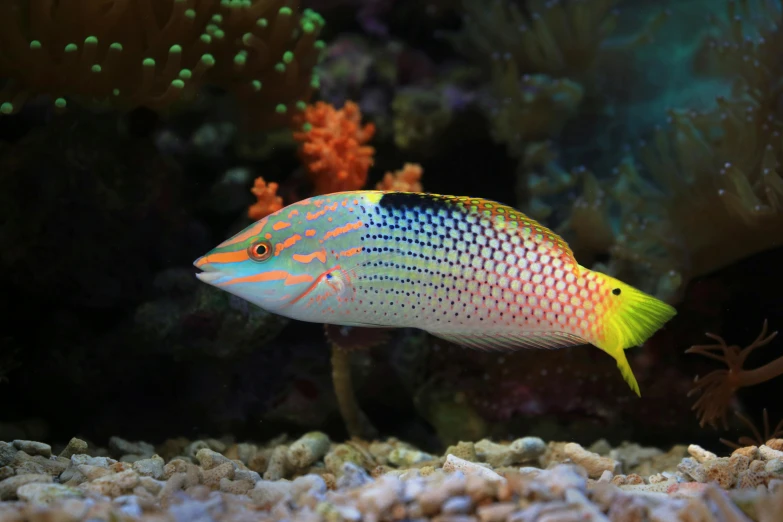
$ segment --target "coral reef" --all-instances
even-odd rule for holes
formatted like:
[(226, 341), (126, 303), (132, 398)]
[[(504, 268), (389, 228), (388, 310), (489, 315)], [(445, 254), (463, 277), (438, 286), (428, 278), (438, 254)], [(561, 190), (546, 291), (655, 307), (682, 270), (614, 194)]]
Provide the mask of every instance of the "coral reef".
[(85, 441), (74, 438), (55, 456), (51, 445), (27, 440), (0, 443), (0, 521), (28, 518), (150, 520), (203, 517), (218, 520), (415, 520), (651, 520), (716, 522), (721, 520), (771, 522), (778, 516), (783, 493), (783, 450), (783, 439), (771, 439), (765, 445), (739, 448), (729, 457), (720, 457), (696, 445), (675, 447), (668, 454), (656, 449), (626, 446), (613, 449), (599, 442), (594, 448), (527, 437), (503, 443), (485, 440), (455, 444), (442, 457), (426, 453), (395, 439), (334, 443), (322, 432), (310, 432), (293, 441), (280, 437), (261, 445), (214, 439), (166, 441), (159, 447), (112, 437), (108, 450), (90, 447)]

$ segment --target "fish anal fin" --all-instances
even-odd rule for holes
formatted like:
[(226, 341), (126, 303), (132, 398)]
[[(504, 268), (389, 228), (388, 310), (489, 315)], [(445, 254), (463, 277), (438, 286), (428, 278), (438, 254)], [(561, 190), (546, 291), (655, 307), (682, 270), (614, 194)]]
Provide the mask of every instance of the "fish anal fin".
[(520, 349), (554, 349), (585, 344), (589, 344), (587, 341), (575, 335), (562, 332), (541, 332), (521, 334), (515, 333), (469, 332), (449, 332), (429, 331), (430, 334), (447, 341), (461, 346), (490, 351), (512, 351)]

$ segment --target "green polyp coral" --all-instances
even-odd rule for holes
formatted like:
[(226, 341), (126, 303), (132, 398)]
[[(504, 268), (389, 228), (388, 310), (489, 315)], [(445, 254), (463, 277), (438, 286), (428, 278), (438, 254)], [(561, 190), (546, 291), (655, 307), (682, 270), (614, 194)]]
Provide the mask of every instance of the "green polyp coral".
[[(133, 2), (112, 2), (112, 10), (88, 0), (75, 0), (51, 10), (39, 9), (25, 0), (10, 0), (0, 5), (0, 75), (10, 79), (7, 87), (0, 92), (0, 113), (9, 114), (19, 110), (28, 98), (44, 95), (60, 100), (74, 99), (82, 103), (128, 109), (140, 106), (161, 110), (191, 99), (204, 84), (220, 87), (235, 97), (248, 126), (263, 127), (287, 122), (289, 116), (276, 109), (309, 99), (314, 89), (310, 77), (323, 49), (317, 39), (325, 21), (310, 8), (300, 12), (295, 0), (282, 7), (259, 1), (142, 0), (138, 9)], [(32, 34), (39, 27), (47, 28), (47, 35)], [(67, 42), (58, 48), (50, 42)]]

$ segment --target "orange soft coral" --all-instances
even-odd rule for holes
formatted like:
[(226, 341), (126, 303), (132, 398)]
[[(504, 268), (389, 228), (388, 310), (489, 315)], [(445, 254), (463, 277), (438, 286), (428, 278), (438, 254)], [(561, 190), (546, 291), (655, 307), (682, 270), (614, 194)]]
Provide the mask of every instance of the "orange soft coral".
[(283, 201), (281, 197), (277, 195), (278, 184), (274, 182), (266, 183), (262, 176), (255, 179), (254, 187), (250, 190), (257, 197), (257, 202), (249, 207), (248, 211), (248, 215), (251, 219), (258, 220), (274, 212), (283, 208)]
[(403, 169), (393, 172), (387, 172), (384, 177), (375, 187), (379, 190), (411, 192), (422, 192), (423, 188), (420, 181), (423, 171), (422, 167), (418, 164), (412, 163), (405, 163)]
[(342, 109), (337, 109), (324, 102), (318, 102), (307, 107), (302, 115), (297, 117), (297, 123), (302, 124), (302, 131), (294, 133), (294, 138), (301, 143), (299, 153), (310, 174), (316, 194), (325, 194), (342, 191), (360, 189), (365, 185), (369, 168), (373, 164), (374, 148), (365, 145), (374, 136), (375, 126), (371, 123), (361, 126), (361, 113), (357, 104), (347, 101)]

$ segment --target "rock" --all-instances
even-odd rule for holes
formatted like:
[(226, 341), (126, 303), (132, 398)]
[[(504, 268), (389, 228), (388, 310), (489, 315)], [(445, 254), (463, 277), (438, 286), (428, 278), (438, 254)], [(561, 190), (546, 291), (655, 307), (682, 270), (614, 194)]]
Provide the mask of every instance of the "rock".
[(18, 451), (14, 446), (5, 442), (0, 442), (0, 468), (11, 464), (14, 460)]
[(153, 445), (142, 441), (136, 442), (128, 441), (119, 437), (114, 436), (109, 439), (109, 448), (116, 457), (120, 457), (128, 455), (134, 455), (142, 457), (150, 457), (155, 453), (155, 449)]
[(221, 464), (212, 469), (203, 471), (202, 476), (202, 483), (207, 486), (213, 489), (219, 489), (221, 480), (225, 478), (233, 480), (235, 477), (234, 466), (232, 462), (227, 462), (222, 464)]
[(759, 446), (759, 455), (762, 459), (767, 461), (775, 459), (783, 459), (783, 451), (774, 449), (766, 445)]
[(532, 461), (544, 455), (546, 451), (546, 444), (540, 437), (522, 437), (512, 442), (510, 447), (518, 456), (521, 462)]
[(283, 445), (278, 445), (274, 450), (270, 456), (268, 465), (263, 477), (266, 480), (278, 480), (284, 478), (288, 472), (289, 464), (288, 466), (287, 446)]
[(290, 464), (297, 468), (302, 469), (307, 468), (326, 455), (331, 443), (329, 438), (325, 433), (314, 431), (306, 434), (290, 445), (287, 451), (287, 457)]
[(766, 462), (765, 467), (765, 471), (770, 473), (779, 474), (779, 475), (783, 474), (783, 459), (776, 458)]
[(700, 446), (695, 444), (688, 445), (688, 452), (697, 462), (702, 463), (706, 462), (706, 461), (715, 459), (718, 457), (715, 453), (708, 451), (704, 449)]
[(478, 459), (474, 443), (472, 442), (464, 442), (460, 441), (455, 445), (449, 446), (446, 451), (445, 455), (452, 454), (457, 457), (466, 460), (474, 462)]
[(487, 463), (496, 468), (509, 466), (517, 461), (517, 455), (509, 446), (495, 443), (486, 439), (483, 439), (475, 444), (476, 453), (479, 460)]
[(343, 464), (346, 462), (351, 462), (365, 469), (371, 469), (372, 463), (368, 456), (350, 444), (337, 444), (328, 452), (324, 458), (324, 462), (327, 469), (335, 475), (341, 474), (343, 470)]
[(52, 450), (50, 445), (44, 443), (24, 440), (14, 440), (12, 444), (17, 450), (23, 451), (29, 455), (39, 455), (47, 458), (52, 455)]
[(198, 462), (204, 470), (210, 470), (220, 465), (227, 463), (232, 463), (232, 461), (224, 455), (208, 448), (203, 448), (198, 450), (195, 457)]
[(110, 474), (96, 479), (91, 482), (85, 483), (79, 486), (82, 489), (111, 497), (118, 497), (128, 493), (139, 484), (139, 475), (133, 470), (127, 470), (119, 473)]
[(24, 474), (20, 475), (16, 475), (0, 482), (0, 500), (11, 500), (17, 498), (17, 489), (27, 484), (38, 483), (51, 483), (53, 479), (51, 475), (47, 474)]
[(47, 505), (53, 502), (68, 498), (80, 498), (85, 495), (81, 490), (60, 484), (46, 483), (29, 483), (18, 488), (17, 493), (18, 497), (22, 500), (37, 504)]
[(461, 471), (467, 475), (474, 474), (479, 476), (489, 481), (496, 481), (501, 482), (505, 480), (503, 477), (494, 471), (478, 463), (475, 463), (461, 459), (449, 453), (443, 466), (443, 470), (447, 472)]
[(448, 498), (443, 504), (441, 510), (442, 514), (465, 514), (470, 512), (473, 506), (472, 500), (467, 494)]
[(586, 470), (590, 478), (598, 479), (606, 469), (614, 474), (620, 473), (620, 463), (609, 457), (604, 457), (595, 453), (589, 452), (580, 445), (576, 443), (566, 443), (563, 449), (565, 455), (573, 462)]
[(278, 503), (284, 499), (291, 498), (292, 494), (292, 485), (290, 481), (284, 480), (268, 481), (270, 480), (261, 480), (255, 484), (254, 489), (248, 493), (249, 497), (262, 509), (266, 509)]
[(224, 477), (220, 479), (219, 488), (221, 492), (237, 495), (244, 495), (254, 488), (254, 483), (249, 480), (233, 480)]
[(388, 456), (388, 460), (390, 464), (400, 467), (407, 467), (425, 462), (431, 461), (436, 458), (432, 455), (419, 450), (398, 447), (391, 451)]
[(151, 458), (139, 460), (133, 463), (133, 469), (141, 476), (151, 477), (159, 480), (164, 478), (164, 469), (165, 463), (163, 459), (156, 454), (151, 457)]
[(60, 457), (66, 458), (70, 459), (73, 455), (78, 454), (86, 454), (88, 449), (88, 444), (84, 441), (80, 439), (76, 438), (72, 438), (67, 445), (60, 454)]
[(340, 489), (352, 489), (360, 487), (372, 481), (372, 479), (368, 473), (362, 468), (352, 462), (345, 462), (341, 471), (341, 474), (337, 481), (337, 487)]

